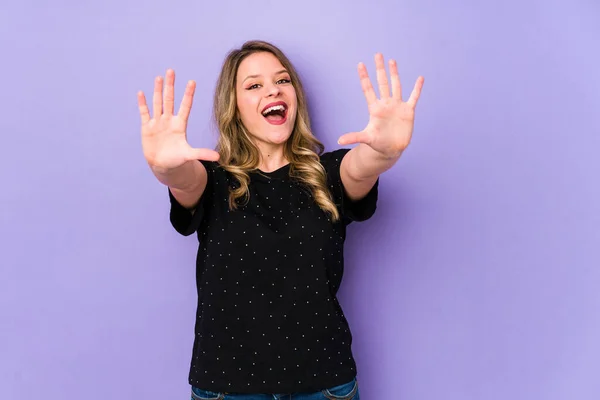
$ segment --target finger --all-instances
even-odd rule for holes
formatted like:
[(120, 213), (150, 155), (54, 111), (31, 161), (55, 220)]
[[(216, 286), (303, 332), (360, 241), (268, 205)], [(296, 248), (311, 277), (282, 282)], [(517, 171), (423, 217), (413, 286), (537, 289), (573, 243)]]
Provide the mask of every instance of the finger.
[(174, 88), (175, 74), (173, 70), (169, 69), (166, 74), (164, 96), (164, 113), (167, 115), (173, 115), (174, 109)]
[(149, 122), (151, 118), (144, 94), (141, 90), (137, 93), (138, 103), (138, 107), (140, 112), (141, 120), (142, 124), (145, 124)]
[(190, 148), (188, 154), (188, 160), (199, 160), (214, 161), (218, 161), (219, 157), (220, 157), (219, 153), (213, 150), (204, 148)]
[(362, 89), (366, 99), (367, 103), (369, 106), (375, 102), (376, 102), (377, 98), (371, 82), (365, 65), (361, 62), (358, 66), (358, 71)]
[(392, 97), (397, 99), (402, 100), (402, 91), (401, 82), (398, 71), (397, 64), (395, 60), (390, 60), (389, 62), (391, 82), (392, 86)]
[(193, 97), (195, 92), (196, 83), (191, 79), (186, 86), (183, 98), (181, 102), (180, 108), (178, 114), (182, 118), (185, 120), (188, 120), (193, 101)]
[(351, 132), (353, 133), (348, 133), (341, 136), (338, 140), (338, 144), (343, 145), (353, 144), (358, 143), (367, 143), (369, 139), (369, 136), (364, 132)]
[(421, 93), (422, 88), (424, 83), (424, 78), (420, 75), (407, 102), (412, 108), (415, 108)]
[(162, 92), (163, 80), (160, 76), (155, 79), (155, 83), (153, 97), (153, 117), (155, 118), (159, 117), (162, 113)]
[(379, 86), (379, 91), (381, 99), (390, 97), (389, 85), (386, 71), (384, 61), (384, 56), (380, 53), (376, 53), (375, 59), (377, 79)]

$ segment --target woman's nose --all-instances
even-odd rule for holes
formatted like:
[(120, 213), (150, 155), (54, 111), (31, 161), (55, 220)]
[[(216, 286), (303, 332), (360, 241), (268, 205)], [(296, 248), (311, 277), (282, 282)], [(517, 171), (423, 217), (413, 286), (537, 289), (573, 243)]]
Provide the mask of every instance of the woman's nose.
[(276, 85), (270, 85), (267, 89), (268, 98), (269, 97), (274, 96), (278, 94), (279, 94), (280, 91), (278, 86)]

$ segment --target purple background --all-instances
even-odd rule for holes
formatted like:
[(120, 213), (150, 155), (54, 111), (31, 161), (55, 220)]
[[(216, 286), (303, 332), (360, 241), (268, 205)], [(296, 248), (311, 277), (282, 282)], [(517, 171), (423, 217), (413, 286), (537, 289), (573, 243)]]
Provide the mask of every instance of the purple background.
[(195, 237), (181, 238), (169, 225), (167, 191), (149, 172), (141, 151), (136, 90), (151, 94), (153, 78), (171, 66), (177, 72), (176, 94), (178, 103), (186, 80), (195, 79), (198, 85), (188, 136), (192, 145), (212, 147), (217, 139), (209, 121), (212, 92), (225, 52), (250, 38), (268, 39), (282, 47), (299, 69), (307, 87), (316, 135), (332, 150), (339, 135), (365, 127), (368, 116), (355, 65), (364, 60), (372, 73), (374, 52), (398, 59), (406, 97), (419, 74), (426, 77), (412, 145), (397, 165), (382, 176), (378, 212), (371, 220), (351, 227), (346, 249), (347, 269), (340, 297), (352, 328), (364, 399), (479, 399), (591, 400), (600, 398), (600, 170), (599, 76), (600, 5), (596, 0), (483, 2), (474, 0), (376, 1), (165, 1), (10, 1), (0, 5), (1, 94), (0, 189), (0, 399), (189, 399), (187, 375), (191, 353), (196, 295), (194, 284)]

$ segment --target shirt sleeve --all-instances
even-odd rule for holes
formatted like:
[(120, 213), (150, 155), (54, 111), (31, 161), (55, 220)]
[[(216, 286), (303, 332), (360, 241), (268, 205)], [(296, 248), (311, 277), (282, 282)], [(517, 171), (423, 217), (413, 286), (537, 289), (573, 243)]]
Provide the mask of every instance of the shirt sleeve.
[(327, 174), (327, 182), (333, 196), (335, 202), (342, 216), (349, 223), (353, 221), (365, 221), (373, 216), (377, 206), (379, 177), (374, 185), (365, 197), (357, 201), (352, 201), (348, 196), (343, 186), (340, 173), (340, 168), (342, 159), (350, 149), (345, 148), (325, 153), (321, 155), (321, 161)]
[(182, 206), (173, 195), (169, 187), (168, 192), (170, 203), (170, 221), (174, 229), (183, 236), (188, 236), (197, 231), (207, 211), (209, 200), (212, 196), (214, 183), (214, 167), (211, 162), (200, 160), (206, 169), (208, 178), (206, 187), (198, 203), (195, 207), (193, 211)]

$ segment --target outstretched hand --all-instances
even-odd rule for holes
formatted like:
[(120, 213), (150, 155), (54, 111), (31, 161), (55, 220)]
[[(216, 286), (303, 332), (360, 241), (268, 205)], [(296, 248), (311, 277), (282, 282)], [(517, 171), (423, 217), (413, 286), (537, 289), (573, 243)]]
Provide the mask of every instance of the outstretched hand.
[(389, 61), (391, 84), (391, 96), (390, 92), (390, 86), (385, 68), (383, 55), (378, 53), (375, 57), (377, 79), (379, 87), (380, 98), (378, 99), (364, 64), (360, 62), (358, 69), (360, 81), (367, 103), (370, 116), (368, 124), (364, 130), (345, 134), (339, 138), (338, 143), (342, 145), (364, 143), (388, 159), (399, 156), (409, 144), (411, 140), (414, 124), (415, 109), (424, 81), (424, 77), (419, 77), (409, 98), (406, 102), (402, 100), (402, 90), (396, 62), (392, 60)]
[(143, 91), (138, 92), (138, 103), (141, 119), (141, 131), (142, 145), (145, 158), (150, 166), (164, 171), (176, 168), (191, 160), (199, 160), (216, 161), (219, 157), (219, 153), (211, 149), (193, 148), (187, 142), (186, 130), (195, 90), (195, 81), (188, 81), (178, 114), (174, 114), (174, 88), (175, 72), (170, 69), (166, 74), (163, 97), (163, 77), (156, 77), (153, 98), (153, 114), (151, 118)]

